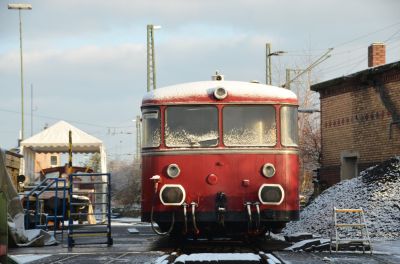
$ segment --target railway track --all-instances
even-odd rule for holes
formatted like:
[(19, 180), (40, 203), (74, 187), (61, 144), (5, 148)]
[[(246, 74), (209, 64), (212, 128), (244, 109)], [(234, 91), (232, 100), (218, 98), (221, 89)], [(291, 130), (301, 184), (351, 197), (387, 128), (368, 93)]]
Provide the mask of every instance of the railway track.
[(283, 244), (279, 241), (275, 241), (262, 239), (256, 239), (248, 241), (228, 239), (200, 240), (202, 239), (192, 240), (188, 239), (188, 240), (173, 241), (174, 245), (169, 253), (164, 255), (157, 260), (157, 263), (163, 264), (176, 263), (198, 263), (204, 261), (208, 261), (212, 263), (268, 263), (272, 264), (277, 263), (284, 263), (279, 258), (272, 253), (272, 250), (282, 249)]
[[(10, 249), (12, 255), (29, 255), (35, 257), (42, 255), (41, 259), (34, 260), (28, 263), (35, 264), (55, 263), (60, 264), (75, 264), (79, 263), (92, 264), (147, 263), (168, 264), (177, 263), (280, 263), (318, 264), (335, 263), (369, 263), (373, 264), (386, 263), (399, 263), (399, 254), (363, 254), (359, 252), (340, 252), (331, 254), (327, 251), (323, 252), (300, 252), (282, 251), (291, 244), (279, 239), (256, 239), (252, 241), (245, 241), (237, 239), (191, 240), (179, 240), (166, 237), (158, 237), (152, 233), (149, 226), (135, 226), (140, 232), (134, 236), (127, 231), (128, 226), (114, 226), (114, 245), (110, 247), (100, 246), (76, 246), (70, 253), (65, 243), (57, 246), (38, 248), (28, 248)], [(386, 253), (385, 248), (390, 247), (400, 248), (400, 242), (396, 244), (390, 240), (380, 250)], [(207, 261), (215, 257), (219, 261)]]

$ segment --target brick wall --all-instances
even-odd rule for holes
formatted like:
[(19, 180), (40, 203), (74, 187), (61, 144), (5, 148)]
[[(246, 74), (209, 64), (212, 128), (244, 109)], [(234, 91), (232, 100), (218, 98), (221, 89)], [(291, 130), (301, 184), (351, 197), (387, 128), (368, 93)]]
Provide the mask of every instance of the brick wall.
[(321, 180), (325, 180), (330, 185), (340, 180), (340, 175), (341, 153), (347, 151), (358, 153), (359, 172), (367, 166), (387, 159), (395, 155), (400, 155), (400, 126), (394, 125), (392, 131), (392, 139), (389, 138), (389, 129), (393, 113), (396, 112), (400, 115), (400, 72), (397, 70), (378, 76), (374, 80), (366, 82), (359, 79), (355, 79), (335, 86), (330, 87), (321, 92), (321, 120), (322, 142), (322, 159)]

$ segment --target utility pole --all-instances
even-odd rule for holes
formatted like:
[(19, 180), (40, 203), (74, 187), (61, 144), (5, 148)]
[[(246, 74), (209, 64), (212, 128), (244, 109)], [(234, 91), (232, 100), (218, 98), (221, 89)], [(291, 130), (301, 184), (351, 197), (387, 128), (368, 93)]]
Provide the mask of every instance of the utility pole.
[(271, 43), (266, 43), (266, 84), (271, 85), (272, 85), (272, 62), (271, 57), (274, 56), (279, 56), (287, 52), (283, 51), (279, 51), (271, 52)]
[(267, 84), (271, 85), (272, 81), (271, 70), (271, 55), (270, 57), (271, 51), (271, 43), (266, 43), (266, 84)]
[(290, 79), (290, 72), (293, 70), (291, 69), (286, 69), (286, 83), (288, 83), (287, 87), (286, 85), (285, 88), (290, 90), (290, 81), (289, 83)]
[(150, 24), (151, 25), (147, 25), (147, 91), (154, 90), (156, 89), (156, 72), (155, 59), (154, 38), (154, 30), (162, 28), (160, 27), (162, 26), (157, 26)]
[(301, 72), (304, 70), (300, 69), (293, 69), (287, 68), (286, 71), (286, 81), (287, 85), (283, 87), (290, 90), (291, 90), (291, 83), (293, 82), (290, 82), (291, 76), (291, 72), (293, 72), (295, 74), (299, 73), (297, 72)]
[(23, 51), (22, 38), (22, 25), (21, 10), (31, 10), (33, 5), (29, 4), (8, 4), (8, 9), (17, 10), (18, 10), (19, 14), (19, 23), (20, 43), (20, 68), (21, 88), (21, 138), (21, 142), (24, 138), (24, 94), (23, 75), (23, 54), (22, 49)]
[(140, 162), (141, 144), (141, 130), (140, 115), (136, 116), (136, 159), (139, 164)]
[(31, 137), (33, 134), (33, 110), (34, 112), (33, 105), (33, 84), (31, 84), (31, 95), (30, 93), (31, 97), (31, 112), (30, 110), (31, 114)]

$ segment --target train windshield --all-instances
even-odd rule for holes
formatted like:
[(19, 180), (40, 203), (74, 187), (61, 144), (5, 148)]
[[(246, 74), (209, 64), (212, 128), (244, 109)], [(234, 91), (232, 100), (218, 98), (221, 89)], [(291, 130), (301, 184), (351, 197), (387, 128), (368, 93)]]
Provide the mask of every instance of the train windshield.
[(223, 108), (223, 141), (226, 146), (274, 146), (276, 143), (276, 131), (275, 108), (272, 106), (261, 105), (263, 106), (227, 106)]
[(155, 108), (148, 108), (143, 110), (142, 117), (142, 147), (146, 148), (147, 147), (158, 147), (160, 144), (160, 114), (159, 109)]
[(281, 137), (282, 145), (287, 146), (298, 146), (298, 125), (297, 120), (298, 122), (297, 113), (297, 107), (287, 106), (283, 106), (280, 111), (281, 121)]
[(218, 136), (218, 109), (213, 106), (170, 106), (166, 108), (165, 121), (165, 142), (167, 147), (210, 147), (217, 146), (219, 141)]

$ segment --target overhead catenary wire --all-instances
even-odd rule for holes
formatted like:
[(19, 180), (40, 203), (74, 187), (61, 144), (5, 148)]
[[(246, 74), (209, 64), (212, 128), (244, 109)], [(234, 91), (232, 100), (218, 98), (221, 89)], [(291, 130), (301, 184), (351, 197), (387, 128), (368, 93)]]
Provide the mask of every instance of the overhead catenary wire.
[(358, 40), (374, 34), (392, 27), (398, 25), (400, 25), (400, 21), (398, 22), (397, 22), (388, 26), (386, 26), (377, 30), (373, 31), (357, 37), (348, 41), (343, 42), (339, 44), (337, 44), (333, 47), (337, 48), (341, 46), (343, 46)]
[(388, 42), (389, 41), (395, 36), (399, 33), (400, 33), (400, 29), (397, 30), (397, 31), (384, 41), (384, 42)]
[(300, 76), (309, 71), (313, 68), (321, 63), (332, 56), (328, 54), (333, 50), (333, 48), (329, 48), (328, 51), (327, 51), (322, 55), (315, 61), (312, 63), (304, 70), (298, 74), (293, 78), (287, 82), (285, 82), (282, 86), (282, 87), (286, 87), (286, 86), (299, 78)]
[[(347, 68), (350, 66), (354, 66), (352, 68), (350, 71), (352, 70), (358, 65), (363, 61), (367, 61), (367, 58), (364, 53), (362, 54), (360, 54), (350, 60), (354, 61), (350, 63), (349, 62), (348, 60), (338, 63), (324, 68), (323, 71), (325, 73), (333, 72), (334, 71), (339, 70), (337, 69)], [(390, 51), (395, 49), (398, 47), (393, 46), (387, 48), (387, 51)], [(357, 65), (355, 66), (352, 65)]]

